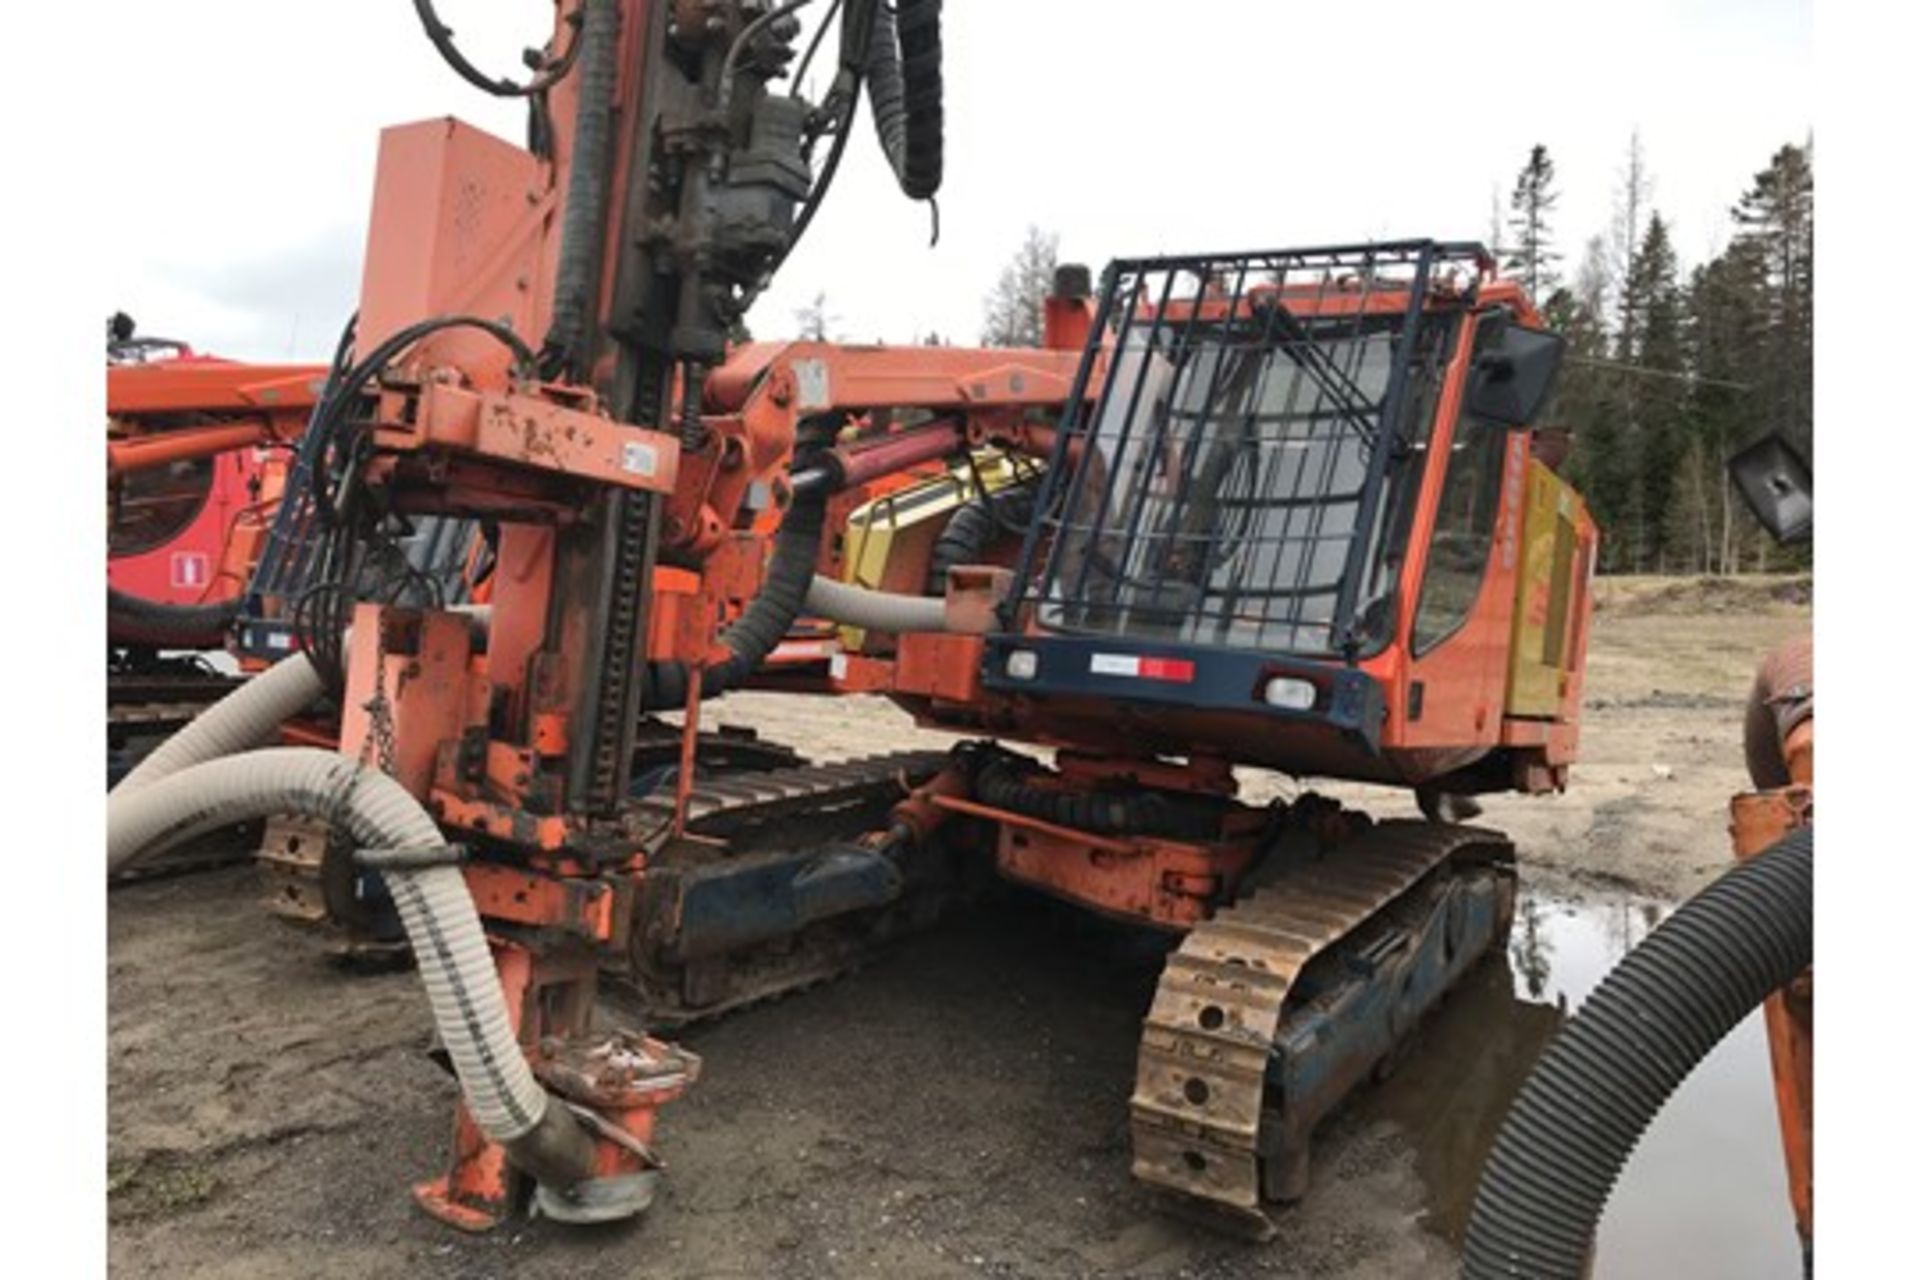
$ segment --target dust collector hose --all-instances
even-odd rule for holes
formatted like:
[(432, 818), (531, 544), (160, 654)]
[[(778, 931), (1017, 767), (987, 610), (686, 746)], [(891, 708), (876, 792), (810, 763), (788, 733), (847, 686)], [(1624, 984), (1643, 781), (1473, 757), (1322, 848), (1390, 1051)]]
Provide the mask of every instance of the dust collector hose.
[(849, 626), (890, 633), (913, 632), (944, 632), (948, 630), (944, 600), (940, 598), (883, 592), (837, 581), (817, 574), (812, 579), (805, 600), (805, 609), (810, 614)]
[(325, 689), (316, 667), (304, 652), (283, 659), (203, 710), (187, 725), (146, 756), (112, 791), (114, 797), (129, 795), (184, 769), (265, 744), (285, 721), (313, 704)]
[(1813, 836), (1807, 827), (1728, 871), (1666, 919), (1608, 975), (1544, 1053), (1509, 1111), (1483, 1173), (1467, 1234), (1464, 1275), (1470, 1280), (1517, 1276), (1532, 1280), (1582, 1277), (1592, 1239), (1617, 1177), (1645, 1129), (1694, 1066), (1765, 998), (1811, 965), (1813, 946)]
[[(533, 1077), (516, 1037), (478, 913), (461, 871), (447, 863), (419, 866), (387, 866), (382, 872), (412, 946), (434, 1016), (474, 1121), (488, 1136), (504, 1145), (514, 1163), (548, 1186), (565, 1187), (591, 1175), (594, 1142)], [(124, 786), (108, 798), (108, 870), (111, 874), (210, 830), (284, 812), (327, 821), (365, 850), (435, 850), (445, 843), (435, 823), (414, 797), (394, 779), (340, 754), (312, 748), (270, 748), (195, 764), (129, 793)]]

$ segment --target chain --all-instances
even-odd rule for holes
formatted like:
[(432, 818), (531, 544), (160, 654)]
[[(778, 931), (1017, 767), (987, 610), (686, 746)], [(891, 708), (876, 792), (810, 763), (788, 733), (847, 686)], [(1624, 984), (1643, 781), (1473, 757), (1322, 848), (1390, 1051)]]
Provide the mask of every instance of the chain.
[(386, 630), (383, 625), (378, 632), (374, 694), (362, 705), (370, 718), (370, 729), (360, 748), (359, 763), (363, 769), (377, 756), (378, 767), (384, 774), (393, 775), (397, 753), (392, 715), (392, 704), (385, 689)]

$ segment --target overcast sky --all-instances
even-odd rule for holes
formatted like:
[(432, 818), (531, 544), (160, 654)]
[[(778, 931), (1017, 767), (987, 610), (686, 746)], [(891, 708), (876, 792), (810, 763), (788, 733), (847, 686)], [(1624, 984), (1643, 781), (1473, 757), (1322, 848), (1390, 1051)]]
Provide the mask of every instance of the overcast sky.
[[(1571, 264), (1586, 236), (1606, 230), (1630, 134), (1640, 128), (1659, 210), (1672, 222), (1684, 266), (1711, 256), (1732, 233), (1727, 209), (1779, 145), (1811, 132), (1811, 0), (1600, 0), (1497, 4), (1208, 0), (1150, 4), (1095, 0), (953, 0), (945, 6), (947, 157), (939, 246), (929, 248), (927, 212), (900, 197), (864, 119), (821, 216), (749, 320), (760, 337), (792, 333), (796, 308), (823, 291), (840, 337), (909, 341), (932, 330), (966, 342), (977, 337), (983, 295), (1032, 222), (1059, 235), (1062, 258), (1097, 266), (1113, 255), (1291, 246), (1404, 236), (1485, 238), (1494, 190), (1505, 195), (1531, 144), (1544, 141), (1559, 167), (1556, 235)], [(108, 306), (129, 309), (145, 330), (254, 360), (324, 356), (355, 303), (377, 135), (380, 126), (448, 113), (515, 140), (523, 135), (522, 107), (481, 96), (453, 76), (426, 41), (406, 0), (336, 0), (325, 4), (198, 0), (118, 7), (102, 76), (126, 122), (114, 146), (115, 226)], [(438, 7), (476, 63), (518, 73), (517, 50), (544, 37), (551, 10), (543, 0), (439, 0)]]

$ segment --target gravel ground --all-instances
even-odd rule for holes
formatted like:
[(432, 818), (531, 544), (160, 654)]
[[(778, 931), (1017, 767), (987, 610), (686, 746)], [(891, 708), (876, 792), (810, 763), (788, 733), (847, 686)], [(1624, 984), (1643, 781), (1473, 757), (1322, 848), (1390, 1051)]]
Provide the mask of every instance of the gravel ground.
[[(454, 1086), (424, 1055), (428, 1020), (412, 975), (348, 973), (327, 963), (316, 940), (264, 916), (251, 870), (240, 868), (119, 889), (109, 899), (109, 1250), (121, 1275), (558, 1277), (584, 1273), (691, 1276), (1424, 1276), (1448, 1269), (1474, 1162), (1523, 1059), (1510, 983), (1496, 960), (1438, 1015), (1393, 1080), (1362, 1095), (1321, 1132), (1312, 1191), (1269, 1245), (1236, 1244), (1162, 1215), (1128, 1180), (1125, 1114), (1138, 1030), (1160, 959), (1153, 941), (1022, 895), (1006, 895), (902, 945), (881, 964), (833, 984), (684, 1035), (705, 1060), (705, 1079), (664, 1115), (660, 1147), (672, 1167), (659, 1202), (641, 1224), (582, 1232), (527, 1222), (484, 1237), (457, 1236), (412, 1208), (406, 1184), (436, 1172), (447, 1140)], [(1582, 762), (1565, 797), (1493, 800), (1483, 821), (1516, 836), (1527, 881), (1564, 897), (1631, 890), (1669, 899), (1692, 893), (1725, 866), (1725, 799), (1742, 784), (1738, 709), (1755, 662), (1808, 619), (1804, 589), (1677, 592), (1669, 584), (1609, 584), (1593, 640)], [(821, 758), (887, 749), (912, 731), (890, 707), (864, 700), (809, 706), (759, 694), (728, 698), (720, 719), (748, 722)], [(1410, 811), (1398, 795), (1361, 788), (1324, 788), (1381, 812)], [(1282, 784), (1249, 776), (1251, 796)]]

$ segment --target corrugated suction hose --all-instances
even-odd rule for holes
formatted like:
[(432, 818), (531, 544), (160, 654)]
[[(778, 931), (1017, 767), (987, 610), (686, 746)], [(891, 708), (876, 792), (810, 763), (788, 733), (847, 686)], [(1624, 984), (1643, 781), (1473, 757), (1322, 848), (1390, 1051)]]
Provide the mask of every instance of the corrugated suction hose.
[(311, 748), (269, 748), (194, 764), (134, 790), (116, 789), (108, 802), (108, 872), (115, 873), (200, 834), (281, 812), (323, 820), (348, 836), (359, 849), (411, 855), (386, 860), (382, 872), (406, 930), (437, 1026), (476, 1124), (543, 1185), (565, 1188), (592, 1175), (594, 1140), (535, 1079), (520, 1048), (480, 919), (463, 875), (454, 865), (422, 857), (444, 846), (440, 831), (417, 799), (395, 780), (337, 753)]
[(1578, 1280), (1604, 1208), (1630, 1153), (1667, 1099), (1707, 1053), (1767, 997), (1813, 963), (1813, 835), (1807, 827), (1736, 866), (1666, 919), (1610, 973), (1548, 1047), (1512, 1105), (1484, 1170), (1468, 1230), (1463, 1274), (1470, 1280), (1513, 1277), (1528, 1280)]
[(324, 691), (324, 682), (306, 653), (297, 653), (275, 664), (201, 711), (192, 721), (150, 753), (113, 789), (112, 796), (127, 796), (186, 768), (267, 743), (285, 721), (315, 703)]

